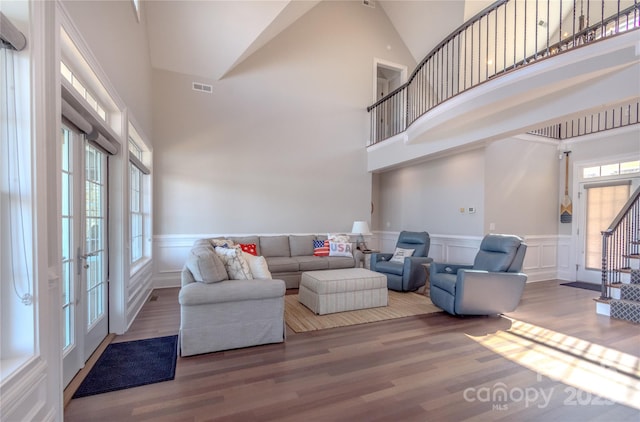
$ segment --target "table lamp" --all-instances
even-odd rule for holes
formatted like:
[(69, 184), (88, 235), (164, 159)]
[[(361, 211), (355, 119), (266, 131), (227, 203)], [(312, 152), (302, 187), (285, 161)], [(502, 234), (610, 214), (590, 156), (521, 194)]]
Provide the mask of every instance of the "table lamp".
[(358, 250), (367, 251), (368, 249), (364, 239), (364, 235), (369, 235), (371, 234), (369, 226), (366, 221), (354, 221), (352, 228), (352, 234), (359, 234), (358, 239), (356, 245)]

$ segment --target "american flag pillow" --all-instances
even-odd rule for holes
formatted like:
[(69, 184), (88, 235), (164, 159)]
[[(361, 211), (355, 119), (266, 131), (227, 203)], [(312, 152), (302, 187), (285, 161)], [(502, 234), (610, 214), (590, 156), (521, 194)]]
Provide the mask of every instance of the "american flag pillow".
[(314, 256), (329, 256), (329, 241), (327, 240), (313, 240), (314, 252)]

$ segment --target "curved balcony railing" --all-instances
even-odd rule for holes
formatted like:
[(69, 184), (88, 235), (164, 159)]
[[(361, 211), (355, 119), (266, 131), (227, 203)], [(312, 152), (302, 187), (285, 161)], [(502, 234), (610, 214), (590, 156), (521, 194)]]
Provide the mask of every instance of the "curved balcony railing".
[(417, 119), (436, 106), (467, 90), (487, 81), (545, 58), (565, 52), (577, 47), (628, 31), (640, 29), (640, 0), (498, 0), (458, 28), (432, 50), (415, 69), (406, 83), (369, 107), (371, 129), (369, 145), (377, 143), (402, 132)]

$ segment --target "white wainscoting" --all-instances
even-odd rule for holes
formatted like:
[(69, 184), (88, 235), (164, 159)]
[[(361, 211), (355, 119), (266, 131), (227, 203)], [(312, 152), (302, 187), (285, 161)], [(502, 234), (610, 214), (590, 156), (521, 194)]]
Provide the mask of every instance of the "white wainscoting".
[[(566, 280), (575, 280), (575, 271), (571, 272), (571, 260), (572, 240), (571, 236), (549, 235), (530, 235), (524, 237), (527, 248), (522, 272), (527, 273), (529, 282), (557, 279)], [(429, 254), (435, 261), (465, 264), (472, 264), (482, 239), (482, 236), (458, 236), (434, 234), (430, 234), (431, 242)], [(400, 232), (374, 232), (370, 243), (376, 245), (376, 249), (385, 252), (393, 252)]]
[(21, 371), (19, 376), (15, 376), (5, 384), (0, 392), (2, 396), (2, 420), (13, 421), (23, 420), (54, 421), (55, 417), (53, 409), (47, 409), (47, 366), (40, 358), (36, 358), (31, 362)]
[(557, 238), (557, 278), (561, 280), (576, 281), (577, 275), (575, 265), (576, 265), (575, 252), (576, 247), (574, 239), (571, 235), (559, 235)]
[[(550, 235), (532, 235), (524, 237), (528, 247), (524, 263), (524, 271), (528, 276), (528, 282), (556, 279), (567, 280), (575, 280), (575, 271), (571, 272), (571, 260), (572, 240), (571, 236)], [(197, 239), (220, 236), (222, 235), (163, 235), (153, 236), (154, 265), (153, 288), (180, 287), (180, 273), (185, 262), (189, 251)], [(472, 264), (483, 236), (465, 236), (432, 234), (429, 256), (435, 261), (465, 264)], [(369, 248), (383, 252), (393, 252), (400, 232), (381, 231), (365, 237)]]
[(153, 237), (154, 274), (153, 279), (154, 288), (180, 287), (180, 273), (186, 261), (189, 251), (196, 240), (209, 237), (215, 237), (210, 235), (158, 235)]
[(151, 260), (143, 266), (130, 278), (127, 291), (127, 329), (132, 324), (135, 318), (150, 295), (153, 288), (155, 287), (153, 281), (153, 266)]

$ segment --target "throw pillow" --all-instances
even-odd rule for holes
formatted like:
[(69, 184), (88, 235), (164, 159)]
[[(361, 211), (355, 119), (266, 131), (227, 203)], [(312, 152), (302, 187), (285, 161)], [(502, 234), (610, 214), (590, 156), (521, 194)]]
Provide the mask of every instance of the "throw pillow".
[(350, 236), (346, 234), (328, 234), (327, 236), (329, 241), (331, 242), (344, 243), (349, 243), (350, 241)]
[(209, 240), (213, 247), (219, 247), (230, 248), (234, 247), (234, 245), (233, 241), (227, 239), (221, 238), (213, 238)]
[(415, 249), (396, 248), (395, 252), (390, 260), (392, 262), (398, 262), (403, 263), (405, 258), (405, 257), (409, 257), (413, 255)]
[(329, 241), (327, 240), (313, 240), (314, 253), (312, 254), (315, 256), (329, 256)]
[(208, 284), (222, 281), (228, 279), (228, 275), (224, 264), (211, 247), (200, 247), (192, 248), (187, 258), (186, 267), (190, 271), (197, 282), (207, 283)]
[(272, 279), (272, 275), (268, 268), (266, 260), (263, 256), (256, 256), (249, 254), (245, 254), (245, 258), (249, 265), (252, 274), (255, 279)]
[(253, 279), (251, 271), (246, 259), (244, 259), (242, 250), (239, 247), (233, 248), (216, 247), (215, 250), (217, 255), (220, 257), (224, 264), (226, 270), (230, 279), (235, 280)]
[(330, 241), (330, 251), (329, 256), (352, 257), (352, 243), (336, 242)]
[(257, 249), (256, 244), (250, 243), (252, 244), (240, 244), (240, 249), (241, 247), (242, 251), (248, 254), (250, 254), (254, 256), (257, 256)]

